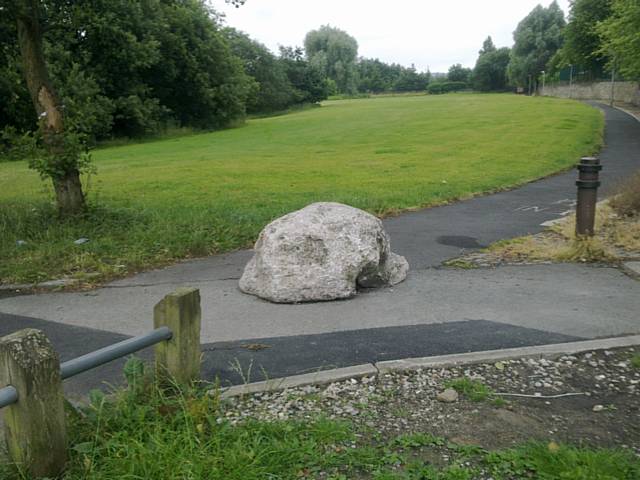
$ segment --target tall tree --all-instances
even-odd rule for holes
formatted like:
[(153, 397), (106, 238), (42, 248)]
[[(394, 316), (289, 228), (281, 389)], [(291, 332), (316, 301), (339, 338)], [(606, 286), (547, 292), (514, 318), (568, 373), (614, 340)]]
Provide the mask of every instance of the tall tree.
[(245, 73), (255, 80), (255, 85), (247, 101), (247, 111), (251, 113), (264, 113), (273, 111), (282, 110), (294, 103), (293, 99), (294, 95), (292, 87), (288, 79), (282, 63), (269, 51), (267, 47), (253, 40), (246, 34), (228, 26), (224, 32), (233, 54), (242, 60), (244, 67)]
[(394, 79), (398, 77), (389, 71), (391, 67), (378, 59), (361, 58), (357, 64), (358, 72), (358, 91), (365, 93), (379, 93), (391, 90)]
[(472, 71), (471, 69), (463, 67), (462, 65), (458, 63), (451, 66), (448, 71), (447, 78), (449, 81), (462, 82), (468, 82), (470, 78)]
[[(43, 48), (51, 79), (65, 108), (65, 123), (98, 140), (111, 136), (139, 136), (160, 131), (166, 124), (200, 128), (217, 128), (232, 123), (245, 115), (245, 102), (251, 83), (243, 71), (242, 64), (231, 52), (221, 32), (219, 16), (202, 0), (80, 0), (40, 0), (43, 26)], [(7, 59), (0, 82), (0, 129), (10, 124), (20, 130), (31, 128), (19, 119), (28, 96), (20, 85), (8, 80), (22, 73), (12, 59), (20, 56), (6, 15), (0, 15), (0, 56)]]
[(530, 81), (535, 82), (541, 72), (546, 69), (549, 61), (562, 46), (562, 31), (566, 24), (563, 13), (555, 0), (546, 8), (538, 5), (519, 23), (513, 35), (514, 39), (514, 45), (511, 51), (511, 57), (508, 69), (509, 78), (515, 85), (524, 86)]
[(483, 45), (479, 52), (480, 57), (481, 56), (488, 53), (496, 51), (496, 48), (494, 44), (491, 36), (488, 36), (483, 43)]
[(162, 0), (160, 4), (151, 30), (146, 38), (158, 44), (158, 59), (141, 72), (141, 82), (149, 88), (149, 97), (157, 100), (162, 107), (168, 109), (168, 114), (181, 125), (205, 129), (211, 129), (224, 127), (245, 116), (246, 102), (253, 82), (245, 73), (240, 59), (233, 54), (222, 32), (217, 14), (203, 0)]
[(424, 91), (429, 83), (430, 79), (430, 72), (424, 73), (417, 71), (414, 65), (409, 68), (401, 68), (399, 76), (393, 84), (392, 89), (398, 92), (417, 92)]
[(611, 15), (612, 9), (612, 0), (573, 0), (570, 4), (569, 21), (563, 33), (564, 43), (559, 53), (559, 57), (556, 63), (560, 66), (571, 64), (579, 65), (595, 74), (601, 73), (606, 63), (606, 57), (602, 53), (602, 39), (597, 29), (598, 23), (603, 21)]
[(51, 178), (53, 184), (60, 213), (65, 216), (82, 212), (86, 206), (80, 179), (80, 170), (82, 166), (82, 146), (77, 135), (65, 130), (64, 113), (60, 100), (50, 81), (49, 74), (43, 51), (43, 38), (41, 21), (42, 5), (39, 0), (21, 0), (2, 5), (3, 10), (13, 15), (17, 23), (17, 32), (23, 67), (24, 75), (29, 93), (37, 115), (39, 126), (46, 152), (34, 165), (42, 176)]
[(602, 37), (603, 43), (599, 53), (609, 57), (609, 68), (618, 68), (621, 73), (630, 79), (640, 80), (640, 0), (613, 0), (611, 16), (599, 24), (598, 31)]
[(299, 47), (285, 47), (281, 46), (279, 60), (282, 65), (292, 87), (294, 96), (293, 103), (316, 103), (326, 99), (329, 94), (329, 84), (328, 80), (320, 70), (315, 66), (310, 64), (305, 58), (303, 49)]
[(491, 91), (503, 91), (508, 87), (507, 68), (510, 61), (510, 49), (506, 47), (498, 49), (482, 50), (478, 58), (473, 71), (473, 86), (475, 90), (488, 92)]
[(306, 54), (310, 62), (324, 72), (327, 77), (335, 81), (339, 91), (343, 93), (355, 93), (357, 87), (356, 64), (358, 49), (358, 42), (346, 32), (337, 28), (326, 25), (308, 32), (305, 38), (304, 43)]

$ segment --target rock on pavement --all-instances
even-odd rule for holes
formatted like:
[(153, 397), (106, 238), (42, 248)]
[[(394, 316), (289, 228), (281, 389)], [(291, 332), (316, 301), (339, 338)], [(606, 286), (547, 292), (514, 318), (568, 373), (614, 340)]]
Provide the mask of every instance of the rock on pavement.
[(370, 288), (395, 285), (406, 278), (409, 266), (405, 258), (391, 252), (389, 238), (380, 220), (367, 212), (340, 203), (315, 203), (275, 220), (263, 229), (254, 248), (255, 252), (245, 269), (239, 285), (242, 291), (278, 303), (293, 303), (342, 299), (354, 296), (358, 287)]

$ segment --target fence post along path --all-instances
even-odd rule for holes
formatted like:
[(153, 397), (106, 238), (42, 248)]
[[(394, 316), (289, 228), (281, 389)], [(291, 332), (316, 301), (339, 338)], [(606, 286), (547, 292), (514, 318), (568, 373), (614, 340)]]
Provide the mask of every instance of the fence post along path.
[(34, 477), (57, 477), (64, 469), (67, 458), (67, 439), (62, 385), (59, 357), (43, 332), (35, 329), (25, 329), (4, 337), (0, 339), (0, 386), (11, 385), (17, 393), (18, 401), (10, 405), (3, 410), (5, 426), (5, 437), (9, 456), (18, 467)]
[(180, 385), (188, 385), (200, 379), (201, 356), (200, 345), (201, 311), (199, 290), (192, 288), (180, 288), (164, 297), (154, 308), (154, 328), (168, 327), (173, 334), (170, 340), (157, 344), (155, 348), (156, 373), (161, 384), (169, 385), (174, 382)]

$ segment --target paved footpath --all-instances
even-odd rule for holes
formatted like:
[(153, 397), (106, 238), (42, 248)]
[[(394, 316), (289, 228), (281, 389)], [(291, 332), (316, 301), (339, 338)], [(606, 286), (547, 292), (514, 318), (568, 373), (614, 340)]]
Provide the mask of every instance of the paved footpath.
[[(242, 251), (183, 263), (114, 282), (94, 291), (17, 296), (0, 300), (0, 336), (25, 327), (43, 328), (65, 360), (152, 328), (152, 306), (171, 290), (184, 285), (201, 289), (203, 314), (204, 377), (212, 381), (217, 375), (224, 383), (238, 383), (246, 379), (255, 380), (381, 360), (563, 342), (591, 338), (640, 333), (640, 282), (616, 268), (570, 265), (507, 266), (494, 269), (462, 270), (438, 268), (442, 261), (501, 239), (541, 231), (544, 223), (564, 215), (573, 205), (576, 172), (571, 171), (526, 185), (515, 190), (478, 198), (447, 206), (413, 212), (385, 220), (394, 251), (406, 256), (412, 268), (408, 281), (393, 288), (362, 293), (353, 300), (300, 305), (275, 305), (238, 292), (237, 281), (252, 252)], [(603, 170), (603, 193), (611, 190), (619, 181), (640, 168), (640, 123), (625, 113), (600, 105), (606, 115), (606, 146), (601, 155)], [(104, 382), (118, 383), (122, 362), (116, 362), (78, 377), (67, 384), (70, 393), (81, 393)]]

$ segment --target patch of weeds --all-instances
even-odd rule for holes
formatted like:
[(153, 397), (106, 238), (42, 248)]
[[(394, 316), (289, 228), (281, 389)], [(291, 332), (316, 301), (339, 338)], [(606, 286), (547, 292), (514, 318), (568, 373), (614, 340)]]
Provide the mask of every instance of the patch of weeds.
[(404, 449), (413, 448), (413, 449), (428, 446), (443, 446), (447, 444), (446, 440), (442, 437), (438, 437), (428, 433), (421, 433), (416, 433), (400, 435), (391, 442), (391, 447), (400, 447)]
[(498, 408), (502, 408), (508, 405), (510, 403), (502, 397), (498, 396), (497, 396), (491, 399), (492, 406), (493, 405)]
[(443, 265), (447, 267), (463, 269), (474, 269), (479, 268), (478, 265), (463, 259), (455, 258), (457, 259), (451, 259), (444, 262), (443, 261)]
[(234, 358), (233, 360), (229, 362), (229, 369), (238, 375), (242, 381), (243, 384), (248, 384), (252, 382), (253, 358), (249, 363), (246, 368), (244, 368), (238, 358)]
[(581, 448), (557, 444), (553, 442), (549, 444), (532, 443), (507, 450), (487, 453), (481, 464), (493, 478), (528, 478), (551, 479), (577, 479), (630, 480), (640, 478), (640, 463), (631, 451), (621, 450)]
[(452, 380), (445, 383), (446, 388), (452, 388), (472, 401), (477, 402), (485, 401), (493, 397), (494, 393), (492, 389), (478, 380), (464, 377)]
[(391, 399), (396, 398), (399, 393), (399, 388), (395, 387), (391, 388), (385, 389), (383, 389), (381, 393), (382, 396), (387, 399)]
[(421, 462), (417, 462), (408, 466), (403, 476), (393, 477), (387, 477), (391, 479), (424, 480), (471, 480), (478, 477), (477, 476), (481, 471), (477, 468), (459, 465), (453, 465), (440, 469), (430, 465)]
[(635, 217), (629, 217), (616, 222), (616, 227), (610, 236), (612, 241), (616, 247), (620, 247), (632, 253), (640, 253), (640, 215), (636, 215)]
[(543, 233), (494, 243), (487, 250), (502, 260), (507, 262), (528, 261), (576, 262), (585, 263), (603, 263), (616, 262), (620, 257), (631, 256), (640, 252), (640, 215), (622, 216), (614, 211), (611, 205), (611, 201), (605, 201), (599, 204), (596, 212), (595, 233), (594, 237), (577, 237), (575, 233), (575, 214), (569, 215)]
[(407, 408), (403, 407), (398, 407), (394, 409), (393, 409), (391, 413), (396, 417), (399, 418), (407, 418), (410, 416), (410, 412)]
[(495, 255), (502, 260), (508, 262), (537, 261), (552, 260), (561, 248), (566, 240), (562, 237), (553, 233), (547, 233), (530, 236), (521, 237), (499, 241), (489, 246), (486, 251)]
[(319, 403), (322, 401), (322, 397), (317, 393), (308, 393), (301, 398), (305, 401), (313, 403)]
[(568, 247), (557, 254), (556, 259), (563, 261), (590, 263), (611, 261), (615, 258), (603, 244), (601, 240), (596, 237), (590, 237), (587, 236), (575, 238)]
[(640, 214), (640, 173), (636, 173), (618, 188), (616, 194), (610, 201), (610, 205), (619, 216), (632, 216)]
[(520, 244), (525, 242), (527, 237), (517, 237), (509, 239), (504, 239), (494, 242), (488, 247), (482, 250), (486, 252), (490, 252), (500, 250), (506, 247), (511, 247), (511, 246)]
[(630, 361), (632, 367), (638, 369), (640, 369), (640, 354), (636, 354), (634, 355), (633, 355)]

